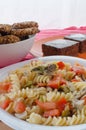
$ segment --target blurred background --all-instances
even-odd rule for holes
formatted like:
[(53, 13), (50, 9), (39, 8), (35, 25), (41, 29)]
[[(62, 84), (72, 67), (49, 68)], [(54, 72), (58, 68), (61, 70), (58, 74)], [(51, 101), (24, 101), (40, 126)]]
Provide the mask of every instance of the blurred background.
[(38, 22), (39, 24), (39, 28), (42, 29), (52, 29), (63, 28), (71, 26), (85, 26), (86, 24), (86, 0), (0, 0), (0, 23), (11, 23), (25, 21), (33, 20)]

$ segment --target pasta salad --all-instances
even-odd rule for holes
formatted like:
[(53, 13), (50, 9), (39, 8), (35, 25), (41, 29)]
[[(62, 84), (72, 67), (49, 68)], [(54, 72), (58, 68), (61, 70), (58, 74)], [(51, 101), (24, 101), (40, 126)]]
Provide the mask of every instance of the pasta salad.
[(86, 123), (86, 68), (82, 65), (78, 63), (74, 63), (73, 65), (67, 62), (59, 61), (44, 62), (42, 61), (36, 60), (32, 60), (32, 61), (22, 67), (10, 72), (6, 78), (2, 81), (0, 83), (0, 107), (14, 116), (15, 116), (20, 119), (24, 120), (30, 123), (43, 125), (58, 126), (66, 126), (73, 125), (82, 124)]

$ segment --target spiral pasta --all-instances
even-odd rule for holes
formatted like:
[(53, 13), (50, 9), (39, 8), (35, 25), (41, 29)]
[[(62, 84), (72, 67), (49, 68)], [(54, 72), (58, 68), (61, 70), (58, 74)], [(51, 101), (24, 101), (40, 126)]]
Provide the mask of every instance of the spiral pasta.
[(84, 106), (83, 107), (81, 110), (77, 110), (77, 115), (85, 115), (86, 117), (86, 105)]
[(20, 87), (20, 82), (17, 75), (15, 74), (10, 74), (9, 76), (12, 86), (12, 90), (10, 91), (16, 91), (16, 93), (18, 89), (19, 90), (21, 86)]
[(18, 118), (26, 121), (30, 123), (37, 124), (55, 126), (68, 126), (72, 125), (85, 124), (86, 122), (86, 72), (86, 68), (81, 65), (72, 65), (72, 64), (60, 61), (43, 62), (39, 60), (30, 60), (32, 61), (22, 67), (10, 72), (6, 78), (1, 82), (0, 83), (0, 107)]
[(38, 88), (31, 90), (33, 89), (29, 89), (28, 86), (25, 90), (24, 88), (21, 90), (16, 91), (18, 92), (14, 91), (16, 92), (13, 91), (5, 95), (7, 96), (11, 99), (13, 99), (21, 97), (31, 99), (32, 98), (33, 99), (39, 97), (41, 95), (46, 93), (46, 89), (42, 87), (40, 89), (36, 89)]
[(76, 115), (78, 116), (74, 115), (72, 117), (68, 117), (67, 120), (67, 125), (74, 125), (86, 123), (86, 116), (82, 115)]
[(36, 83), (48, 83), (50, 79), (50, 76), (42, 75), (38, 75), (38, 76), (34, 78), (33, 82)]
[(42, 65), (42, 62), (37, 60), (32, 60), (28, 65), (29, 68), (31, 69), (38, 66)]
[(74, 97), (72, 93), (67, 93), (66, 95), (63, 91), (62, 93), (58, 92), (52, 92), (52, 91), (46, 94), (47, 101), (56, 101), (61, 98), (65, 97), (65, 99), (70, 100), (72, 100)]
[(84, 81), (80, 82), (74, 82), (71, 84), (75, 87), (76, 91), (79, 91), (85, 88), (86, 88), (86, 82), (82, 82)]
[(50, 117), (46, 118), (42, 118), (39, 114), (33, 113), (30, 115), (30, 118), (26, 120), (30, 123), (41, 124), (43, 123), (45, 125), (60, 126), (67, 126), (81, 124), (86, 123), (86, 117), (83, 115), (77, 115), (79, 116), (73, 115), (73, 117), (67, 117), (69, 118), (63, 117), (57, 117), (59, 118), (53, 117), (54, 118)]
[(75, 76), (75, 72), (63, 70), (58, 70), (58, 74), (62, 74), (62, 75), (66, 80), (70, 80)]
[(30, 118), (26, 120), (28, 121), (30, 121), (28, 122), (35, 124), (33, 123), (38, 124), (42, 124), (42, 119), (40, 115), (33, 112), (32, 114), (31, 112)]

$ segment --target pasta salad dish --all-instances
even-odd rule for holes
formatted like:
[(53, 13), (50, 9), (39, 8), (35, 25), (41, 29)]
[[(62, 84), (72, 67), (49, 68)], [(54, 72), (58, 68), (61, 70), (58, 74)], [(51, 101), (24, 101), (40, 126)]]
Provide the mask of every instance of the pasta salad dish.
[(5, 79), (3, 79), (0, 83), (0, 107), (9, 113), (18, 118), (32, 124), (36, 124), (52, 126), (68, 126), (81, 124), (85, 124), (86, 122), (86, 67), (81, 64), (82, 63), (75, 62), (72, 64), (68, 62), (65, 62), (61, 60), (50, 61), (32, 60), (30, 62), (21, 67), (9, 72)]

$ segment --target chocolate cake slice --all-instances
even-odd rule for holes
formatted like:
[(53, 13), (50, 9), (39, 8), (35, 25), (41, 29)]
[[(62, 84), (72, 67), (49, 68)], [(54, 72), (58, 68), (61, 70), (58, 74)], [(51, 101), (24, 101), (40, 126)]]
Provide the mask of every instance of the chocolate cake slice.
[(79, 48), (79, 42), (70, 40), (62, 39), (58, 39), (56, 40), (50, 41), (43, 44), (42, 43), (42, 48), (43, 56), (60, 55), (64, 55), (73, 56), (77, 56)]
[(81, 53), (86, 52), (86, 35), (82, 34), (70, 34), (72, 35), (68, 35), (63, 38), (66, 39), (70, 39), (68, 40), (78, 41), (79, 43), (79, 52)]

